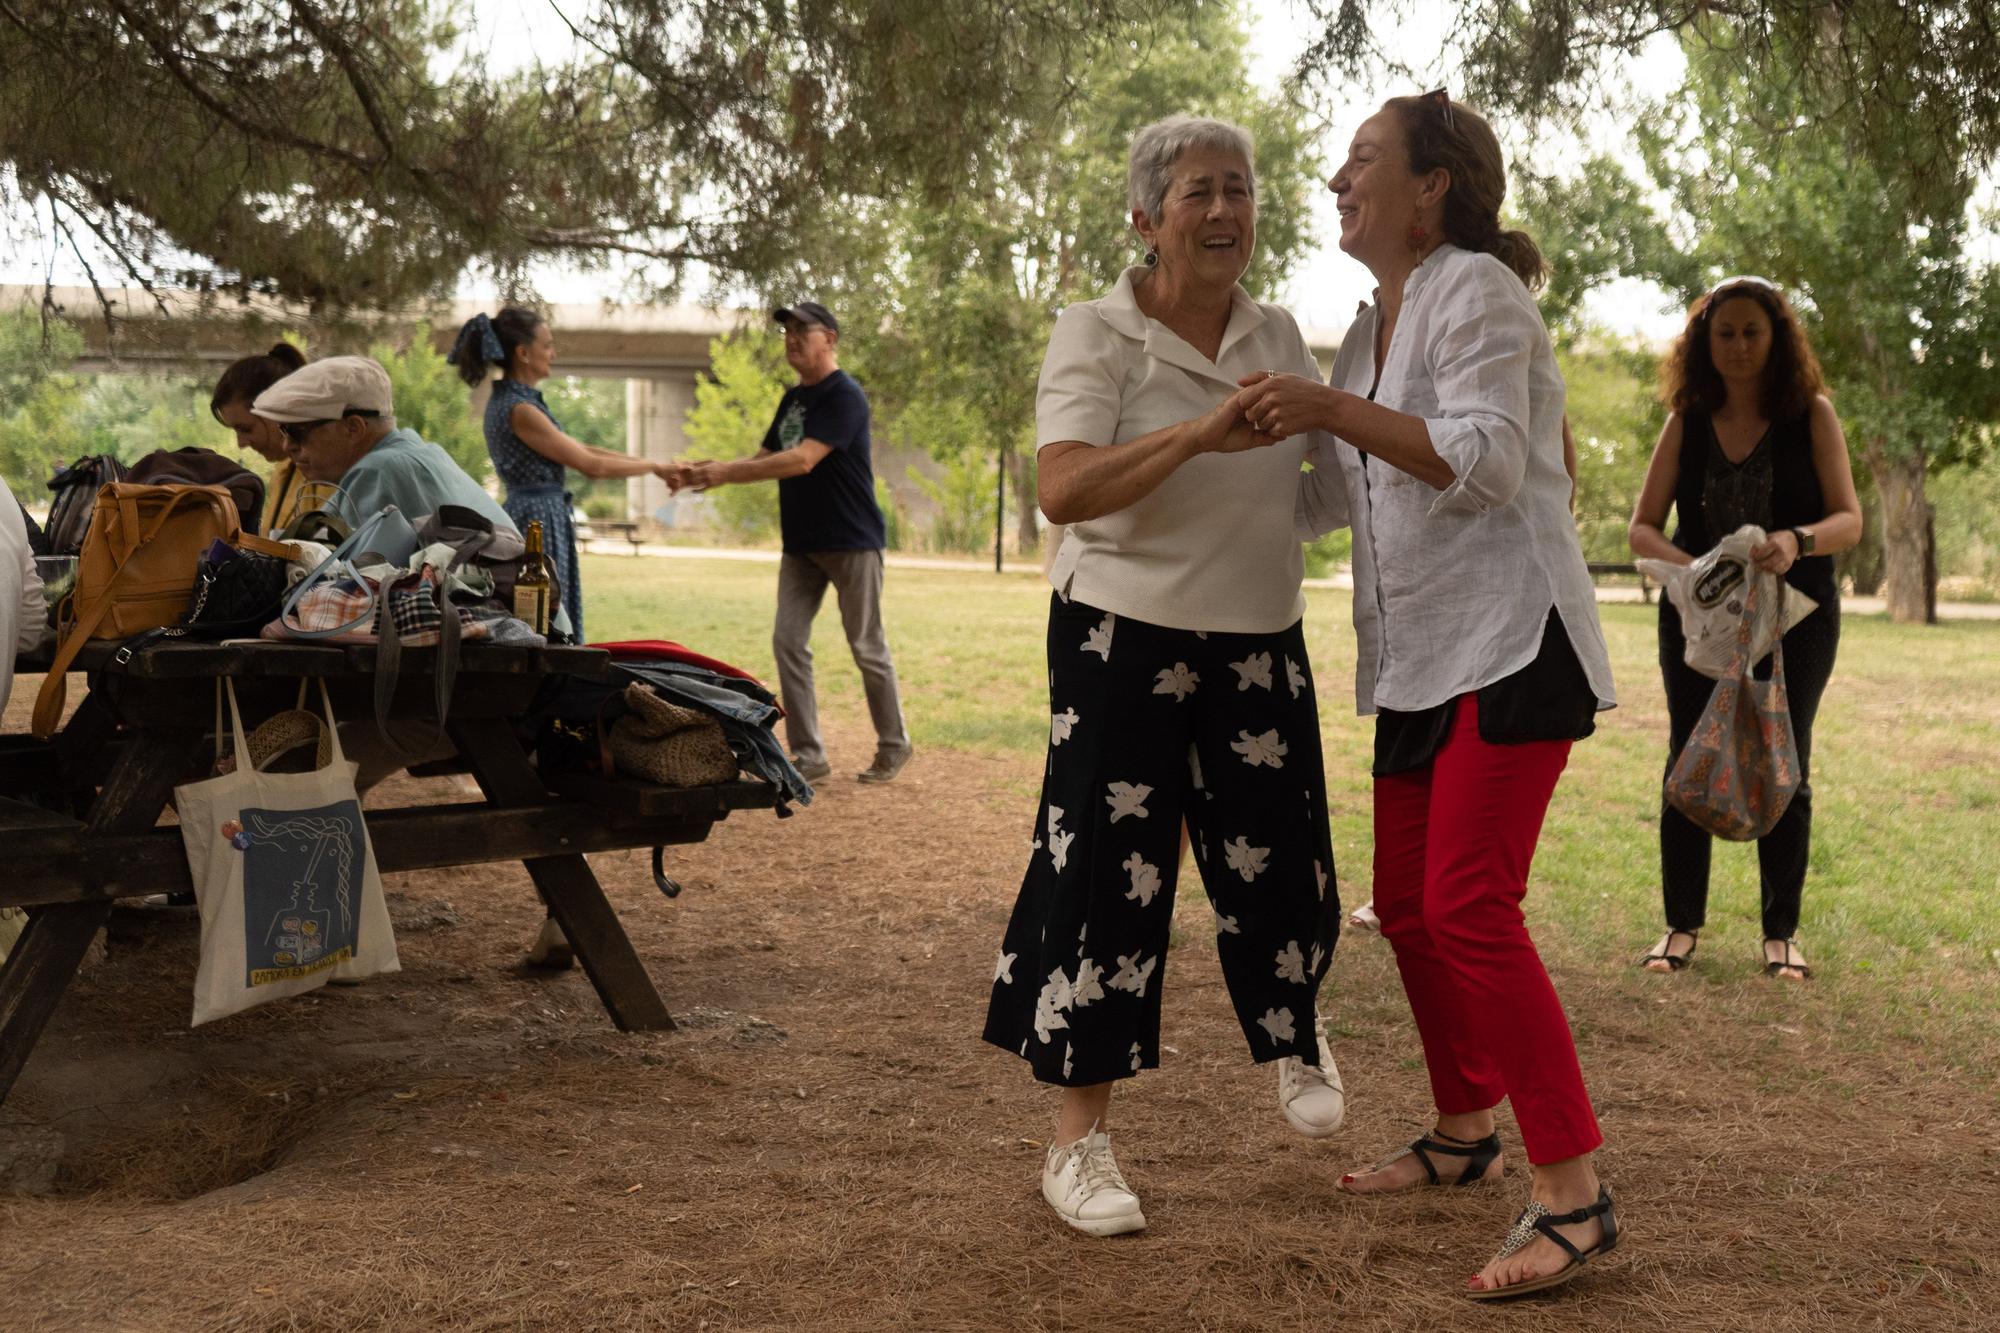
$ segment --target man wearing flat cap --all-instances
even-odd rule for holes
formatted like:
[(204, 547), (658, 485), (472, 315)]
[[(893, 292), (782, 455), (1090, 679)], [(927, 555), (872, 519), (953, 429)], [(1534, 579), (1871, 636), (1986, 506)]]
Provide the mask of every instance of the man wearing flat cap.
[(297, 470), (309, 480), (336, 484), (339, 489), (331, 507), (353, 525), (391, 504), (413, 523), (446, 503), (475, 509), (504, 531), (519, 531), (498, 503), (437, 444), (425, 441), (412, 429), (396, 427), (389, 375), (375, 359), (359, 356), (334, 356), (312, 362), (273, 384), (252, 402), (252, 413), (278, 423)]
[(912, 755), (881, 615), (886, 527), (874, 493), (868, 400), (858, 383), (838, 366), (839, 322), (823, 304), (803, 299), (773, 311), (785, 331), (785, 352), (799, 382), (784, 393), (758, 454), (746, 459), (685, 464), (668, 479), (674, 491), (774, 480), (778, 483), (783, 550), (773, 643), (789, 742), (795, 762), (809, 782), (827, 778), (832, 771), (818, 727), (810, 637), (812, 625), (829, 585), (835, 590), (847, 639), (861, 675), (878, 743), (873, 762), (857, 779), (869, 784), (892, 781)]

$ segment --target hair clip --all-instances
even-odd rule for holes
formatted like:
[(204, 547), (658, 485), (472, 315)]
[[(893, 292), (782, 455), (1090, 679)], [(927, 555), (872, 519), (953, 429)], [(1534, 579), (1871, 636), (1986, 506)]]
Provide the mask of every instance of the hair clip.
[(1775, 294), (1781, 294), (1781, 290), (1776, 283), (1760, 276), (1745, 274), (1740, 274), (1721, 279), (1710, 288), (1702, 299), (1700, 313), (1704, 318), (1710, 312), (1719, 294), (1729, 288), (1748, 285), (1763, 288)]

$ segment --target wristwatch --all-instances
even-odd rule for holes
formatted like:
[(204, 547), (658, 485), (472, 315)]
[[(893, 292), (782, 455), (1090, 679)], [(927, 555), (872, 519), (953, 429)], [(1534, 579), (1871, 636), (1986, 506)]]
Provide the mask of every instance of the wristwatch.
[(1798, 555), (1802, 557), (1812, 555), (1815, 549), (1815, 541), (1813, 532), (1809, 527), (1798, 526), (1788, 529), (1794, 535), (1798, 545)]

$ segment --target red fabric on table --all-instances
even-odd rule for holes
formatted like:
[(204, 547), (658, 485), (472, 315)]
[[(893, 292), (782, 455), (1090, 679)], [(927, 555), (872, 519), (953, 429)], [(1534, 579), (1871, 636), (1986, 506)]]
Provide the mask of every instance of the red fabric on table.
[(672, 641), (658, 640), (591, 643), (587, 646), (607, 651), (615, 659), (661, 659), (704, 668), (731, 677), (762, 684), (755, 676), (733, 665), (704, 655)]
[(1492, 745), (1478, 735), (1477, 695), (1461, 696), (1450, 734), (1430, 766), (1374, 780), (1374, 909), (1393, 948), (1425, 1051), (1436, 1106), (1444, 1113), (1478, 1112), (1509, 1098), (1531, 1163), (1541, 1164), (1579, 1156), (1598, 1148), (1603, 1140), (1586, 1091), (1567, 1019), (1525, 924), (1521, 906), (1540, 828), (1572, 743), (1564, 740)]

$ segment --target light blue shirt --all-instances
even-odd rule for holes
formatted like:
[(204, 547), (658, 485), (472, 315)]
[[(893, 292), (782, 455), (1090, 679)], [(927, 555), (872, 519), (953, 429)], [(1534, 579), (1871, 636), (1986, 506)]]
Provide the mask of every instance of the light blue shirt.
[(489, 518), (497, 529), (518, 533), (517, 526), (494, 499), (456, 463), (440, 445), (425, 441), (409, 428), (397, 428), (382, 439), (341, 478), (334, 508), (351, 524), (358, 524), (386, 506), (394, 505), (412, 525), (444, 504), (464, 506)]

